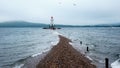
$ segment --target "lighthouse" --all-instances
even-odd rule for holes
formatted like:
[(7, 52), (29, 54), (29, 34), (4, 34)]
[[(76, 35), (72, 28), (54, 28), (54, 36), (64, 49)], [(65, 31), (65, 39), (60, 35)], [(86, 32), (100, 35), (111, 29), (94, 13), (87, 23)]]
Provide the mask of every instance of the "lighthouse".
[(51, 21), (50, 24), (49, 28), (51, 29), (55, 29), (54, 24), (54, 19), (52, 15), (50, 21)]
[(51, 30), (62, 29), (60, 28), (55, 27), (54, 23), (54, 19), (53, 16), (51, 16), (50, 21), (49, 27), (43, 27), (43, 29), (53, 29)]

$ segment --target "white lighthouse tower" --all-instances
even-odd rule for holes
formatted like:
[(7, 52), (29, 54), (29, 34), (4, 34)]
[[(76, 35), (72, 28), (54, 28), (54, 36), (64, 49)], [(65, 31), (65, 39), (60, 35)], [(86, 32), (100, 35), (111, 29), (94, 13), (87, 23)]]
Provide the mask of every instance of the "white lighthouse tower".
[(43, 29), (53, 29), (51, 30), (62, 29), (60, 28), (56, 28), (54, 24), (54, 20), (53, 16), (51, 16), (50, 23), (49, 27), (43, 27)]
[(52, 15), (50, 21), (51, 21), (49, 29), (50, 28), (51, 29), (55, 29), (54, 24), (54, 20)]

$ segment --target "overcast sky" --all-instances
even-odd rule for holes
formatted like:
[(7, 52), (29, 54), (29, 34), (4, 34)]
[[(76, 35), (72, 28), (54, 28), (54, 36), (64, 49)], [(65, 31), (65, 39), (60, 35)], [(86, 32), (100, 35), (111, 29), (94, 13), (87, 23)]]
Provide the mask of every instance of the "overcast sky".
[(50, 17), (53, 16), (54, 18), (54, 23), (59, 24), (71, 24), (78, 25), (95, 24), (112, 23), (116, 23), (120, 22), (120, 0), (0, 0), (0, 22), (9, 21), (18, 21), (16, 20), (23, 21), (33, 22), (42, 23), (50, 23)]

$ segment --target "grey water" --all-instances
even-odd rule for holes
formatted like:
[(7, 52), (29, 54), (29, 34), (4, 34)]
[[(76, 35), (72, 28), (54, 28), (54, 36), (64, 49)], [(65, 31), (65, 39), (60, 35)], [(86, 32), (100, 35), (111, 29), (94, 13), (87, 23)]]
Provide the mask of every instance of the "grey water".
[(41, 28), (0, 28), (0, 68), (12, 68), (14, 64), (15, 65), (17, 63), (19, 63), (19, 60), (21, 62), (26, 58), (38, 53), (43, 52), (49, 48), (50, 46), (51, 48), (51, 42), (57, 41), (56, 40), (57, 38), (55, 36), (51, 35), (51, 31), (49, 30), (44, 30)]
[(82, 41), (84, 45), (89, 46), (87, 47), (91, 48), (89, 53), (88, 54), (95, 62), (97, 66), (97, 68), (104, 68), (105, 66), (105, 58), (109, 58), (109, 67), (110, 65), (110, 64), (114, 62), (116, 60), (120, 58), (119, 55), (120, 57), (120, 27), (82, 27), (80, 28), (67, 28), (59, 31), (61, 32), (61, 33), (71, 39), (72, 39), (73, 43), (75, 43), (76, 46), (75, 46), (79, 51), (80, 47), (80, 41)]
[[(51, 31), (52, 30), (45, 30), (41, 28), (0, 28), (0, 68), (10, 68), (17, 63), (21, 62), (20, 60), (24, 59), (40, 52), (42, 52), (46, 50), (46, 49), (51, 47), (51, 42), (56, 42), (56, 39), (58, 39), (56, 35), (54, 36)], [(59, 30), (56, 30), (56, 31), (65, 36), (69, 38), (75, 43), (79, 50), (79, 42), (82, 41), (83, 43), (84, 44), (88, 46), (92, 46), (93, 44), (93, 48), (91, 48), (89, 55), (96, 61), (101, 63), (102, 65), (104, 62), (104, 58), (106, 57), (110, 59), (110, 63), (114, 62), (115, 60), (119, 58), (118, 55), (119, 53), (120, 55), (120, 27), (113, 27), (115, 28), (109, 27), (73, 27), (75, 28), (70, 27), (68, 28), (63, 28)]]

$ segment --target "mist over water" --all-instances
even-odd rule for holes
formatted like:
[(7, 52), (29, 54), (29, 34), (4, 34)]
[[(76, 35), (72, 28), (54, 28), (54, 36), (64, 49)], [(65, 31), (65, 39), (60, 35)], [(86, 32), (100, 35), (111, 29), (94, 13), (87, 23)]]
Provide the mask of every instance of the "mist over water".
[(41, 53), (45, 51), (48, 51), (52, 46), (53, 45), (57, 43), (59, 39), (57, 35), (57, 33), (58, 32), (61, 34), (72, 40), (74, 45), (72, 46), (74, 47), (78, 50), (80, 50), (82, 46), (80, 45), (80, 41), (84, 42), (83, 43), (83, 47), (87, 46), (90, 48), (90, 52), (88, 54), (93, 60), (101, 64), (97, 66), (104, 66), (104, 58), (106, 57), (110, 59), (110, 64), (119, 58), (118, 55), (120, 52), (120, 35), (119, 37), (120, 32), (120, 28), (118, 27), (113, 28), (109, 27), (83, 27), (77, 28), (77, 27), (75, 28), (63, 28), (59, 30), (55, 30), (58, 31), (56, 32), (51, 30), (45, 30), (41, 28), (0, 28), (0, 68), (10, 68), (17, 63), (24, 61), (26, 60), (22, 60), (20, 59), (24, 59), (30, 56), (35, 56), (35, 54)]

